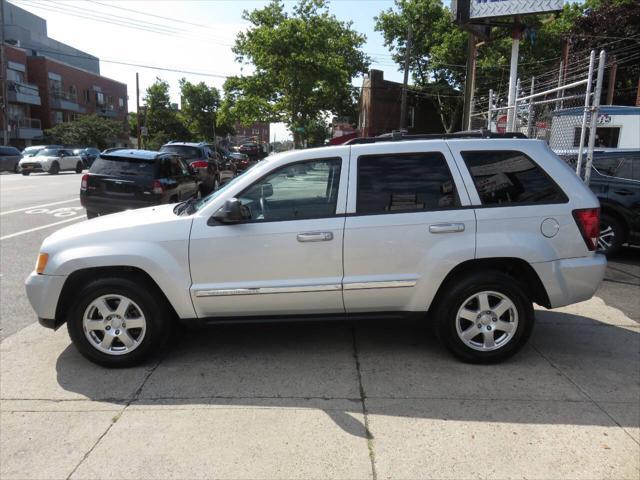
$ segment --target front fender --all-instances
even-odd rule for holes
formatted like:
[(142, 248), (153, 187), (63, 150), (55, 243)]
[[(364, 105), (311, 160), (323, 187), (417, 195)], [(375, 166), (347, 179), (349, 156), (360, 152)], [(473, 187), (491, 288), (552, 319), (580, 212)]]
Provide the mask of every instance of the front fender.
[(164, 293), (180, 318), (194, 318), (196, 314), (188, 292), (191, 282), (189, 270), (187, 242), (183, 241), (170, 241), (161, 243), (138, 241), (111, 242), (107, 245), (81, 246), (65, 249), (54, 255), (49, 259), (45, 274), (50, 275), (67, 276), (76, 271), (91, 268), (124, 266), (137, 268), (147, 273), (156, 283)]

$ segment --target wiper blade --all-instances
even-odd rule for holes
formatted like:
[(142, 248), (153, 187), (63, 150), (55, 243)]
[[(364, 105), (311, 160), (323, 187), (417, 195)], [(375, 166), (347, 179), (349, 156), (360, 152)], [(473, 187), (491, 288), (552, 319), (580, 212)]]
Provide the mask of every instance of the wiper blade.
[(180, 203), (174, 208), (174, 213), (178, 215), (181, 215), (185, 212), (189, 210), (199, 199), (195, 197), (192, 197), (187, 200)]

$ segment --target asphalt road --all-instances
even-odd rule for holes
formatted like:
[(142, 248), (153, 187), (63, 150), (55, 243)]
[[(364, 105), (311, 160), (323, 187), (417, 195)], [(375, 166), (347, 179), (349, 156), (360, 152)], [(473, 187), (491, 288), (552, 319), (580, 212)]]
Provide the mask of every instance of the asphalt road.
[[(81, 175), (65, 171), (56, 176), (45, 174), (33, 174), (29, 176), (0, 174), (0, 338), (3, 339), (37, 320), (26, 298), (23, 282), (32, 270), (42, 241), (55, 230), (87, 218), (79, 202), (79, 191)], [(617, 258), (610, 261), (605, 280), (597, 294), (608, 305), (619, 309), (632, 319), (640, 322), (640, 309), (637, 304), (640, 284), (640, 248), (626, 248)]]
[(84, 209), (80, 206), (79, 195), (81, 175), (71, 172), (63, 172), (55, 176), (43, 173), (26, 176), (5, 173), (0, 176), (0, 338), (3, 339), (35, 321), (36, 318), (27, 300), (24, 288), (24, 280), (33, 269), (41, 243), (49, 235), (58, 229), (86, 218)]

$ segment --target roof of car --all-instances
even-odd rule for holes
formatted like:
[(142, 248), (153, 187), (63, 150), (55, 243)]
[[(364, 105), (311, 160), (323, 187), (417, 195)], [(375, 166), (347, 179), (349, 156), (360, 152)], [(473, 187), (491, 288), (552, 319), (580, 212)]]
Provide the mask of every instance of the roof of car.
[(169, 146), (180, 146), (199, 147), (205, 146), (207, 145), (203, 143), (187, 142), (170, 142), (162, 146), (164, 147)]
[(157, 151), (142, 150), (128, 149), (120, 149), (100, 156), (107, 159), (111, 157), (127, 158), (145, 160), (155, 160), (162, 153)]

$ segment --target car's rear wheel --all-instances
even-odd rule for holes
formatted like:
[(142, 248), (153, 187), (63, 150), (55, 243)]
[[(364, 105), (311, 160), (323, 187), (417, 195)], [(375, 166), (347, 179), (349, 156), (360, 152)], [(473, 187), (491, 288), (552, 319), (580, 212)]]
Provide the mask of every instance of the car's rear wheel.
[(21, 173), (22, 175), (26, 176), (30, 175), (31, 172), (29, 171), (22, 170)]
[(168, 309), (164, 302), (159, 302), (149, 286), (143, 280), (113, 277), (96, 280), (85, 286), (76, 296), (76, 300), (70, 309), (67, 324), (69, 334), (74, 344), (81, 354), (93, 362), (108, 367), (129, 367), (140, 363), (151, 354), (159, 351), (166, 343), (170, 329), (170, 318), (167, 314)]
[(526, 342), (532, 331), (534, 320), (532, 304), (519, 284), (511, 277), (495, 270), (484, 273), (474, 273), (466, 276), (453, 283), (438, 301), (434, 311), (438, 335), (445, 346), (455, 355), (462, 360), (474, 363), (493, 363), (501, 361), (516, 353)]
[(612, 256), (618, 252), (624, 242), (624, 230), (620, 222), (615, 218), (607, 214), (602, 214), (600, 221), (600, 234), (598, 240), (598, 251), (608, 256)]
[(59, 163), (56, 161), (54, 161), (51, 165), (49, 169), (49, 174), (56, 175), (59, 173), (60, 169)]
[(82, 173), (84, 166), (82, 162), (78, 162), (76, 166), (75, 172), (78, 174)]

